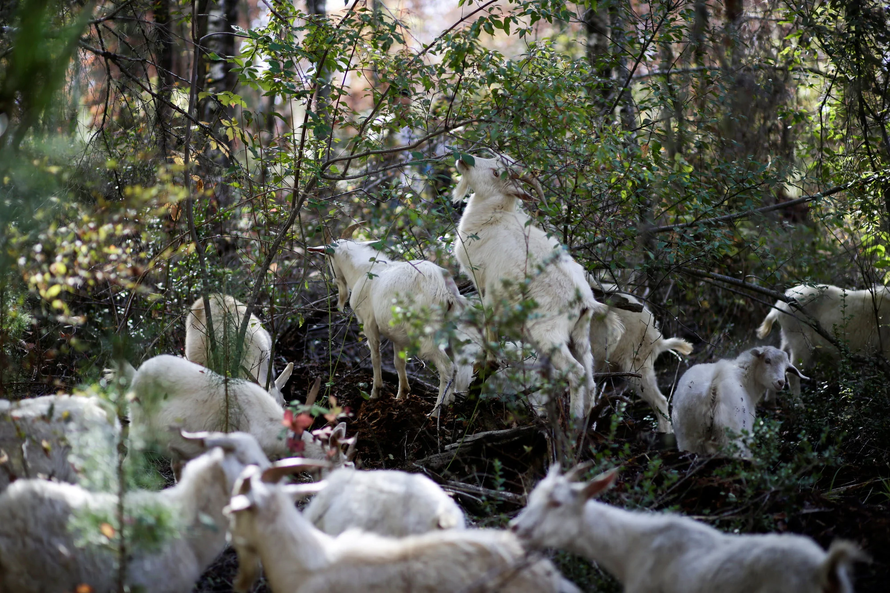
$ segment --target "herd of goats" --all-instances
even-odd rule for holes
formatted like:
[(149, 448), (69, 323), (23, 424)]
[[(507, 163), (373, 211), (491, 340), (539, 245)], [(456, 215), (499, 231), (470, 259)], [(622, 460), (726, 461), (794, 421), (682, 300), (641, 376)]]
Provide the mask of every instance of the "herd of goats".
[[(356, 438), (347, 439), (345, 423), (312, 431), (288, 421), (282, 390), (294, 366), (274, 376), (271, 337), (256, 317), (249, 315), (239, 365), (245, 378), (229, 380), (210, 370), (212, 353), (231, 339), (248, 310), (233, 297), (217, 294), (196, 300), (187, 317), (185, 358), (161, 354), (135, 367), (119, 362), (111, 381), (128, 391), (130, 431), (123, 437), (117, 412), (102, 398), (59, 394), (0, 403), (0, 593), (108, 592), (119, 590), (186, 593), (230, 542), (239, 557), (235, 591), (249, 591), (262, 568), (273, 592), (327, 592), (578, 591), (539, 550), (556, 547), (596, 561), (631, 593), (745, 592), (852, 593), (851, 564), (867, 557), (852, 542), (836, 541), (826, 551), (809, 538), (793, 534), (729, 535), (679, 514), (632, 512), (593, 500), (617, 479), (614, 470), (582, 482), (583, 465), (563, 474), (556, 465), (528, 495), (526, 506), (505, 530), (471, 528), (456, 501), (426, 476), (391, 470), (356, 470), (352, 461)], [(651, 312), (637, 298), (596, 281), (516, 204), (530, 197), (518, 182), (527, 181), (501, 159), (459, 159), (455, 202), (472, 193), (459, 225), (454, 254), (480, 295), (476, 305), (460, 294), (449, 272), (428, 261), (394, 262), (368, 244), (344, 239), (307, 250), (325, 256), (337, 285), (340, 310), (349, 302), (369, 343), (373, 369), (372, 399), (382, 395), (380, 336), (393, 341), (400, 399), (409, 393), (404, 351), (412, 345), (409, 323), (393, 313), (396, 300), (458, 320), (447, 345), (427, 334), (415, 346), (417, 356), (436, 367), (440, 382), (434, 416), (470, 385), (475, 361), (487, 355), (489, 335), (461, 319), (468, 308), (482, 306), (494, 311), (528, 298), (538, 306), (520, 334), (569, 385), (570, 416), (583, 419), (595, 401), (594, 370), (628, 372), (632, 389), (653, 408), (660, 432), (675, 432), (679, 448), (696, 453), (747, 456), (758, 402), (789, 386), (795, 394), (815, 351), (831, 351), (841, 342), (854, 352), (890, 354), (890, 293), (883, 286), (854, 292), (820, 284), (790, 288), (756, 331), (765, 338), (776, 321), (781, 325), (781, 347), (757, 346), (732, 359), (692, 366), (677, 383), (671, 411), (655, 380), (654, 361), (664, 351), (691, 354), (691, 343), (661, 336)], [(178, 483), (162, 491), (131, 491), (121, 501), (119, 488), (88, 481), (86, 467), (91, 458), (115, 459), (124, 438), (131, 449), (155, 446), (171, 459)], [(163, 511), (174, 517), (171, 534), (158, 544), (115, 539), (116, 516), (126, 525)], [(107, 544), (85, 543), (83, 522), (71, 522), (85, 513), (98, 518)], [(312, 471), (321, 481), (290, 484), (284, 477)], [(306, 399), (316, 400), (318, 381)], [(294, 501), (311, 499), (300, 511)], [(547, 396), (537, 395), (536, 410)]]

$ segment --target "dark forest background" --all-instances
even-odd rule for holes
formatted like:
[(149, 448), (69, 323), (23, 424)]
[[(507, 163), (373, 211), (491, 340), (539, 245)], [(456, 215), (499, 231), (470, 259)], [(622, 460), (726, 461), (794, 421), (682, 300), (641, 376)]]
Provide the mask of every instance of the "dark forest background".
[[(573, 4), (550, 0), (445, 3), (433, 0), (320, 2), (169, 0), (80, 1), (8, 0), (0, 5), (0, 397), (15, 399), (51, 393), (107, 390), (102, 371), (120, 356), (137, 364), (160, 353), (182, 354), (185, 315), (194, 299), (216, 290), (235, 295), (261, 318), (274, 337), (276, 365), (297, 364), (285, 396), (301, 402), (312, 379), (323, 377), (324, 394), (349, 407), (363, 465), (424, 471), (455, 491), (479, 524), (504, 525), (551, 461), (594, 460), (597, 468), (622, 466), (620, 484), (604, 499), (623, 506), (685, 512), (725, 530), (805, 532), (825, 546), (836, 536), (858, 541), (875, 559), (859, 568), (858, 591), (884, 591), (890, 570), (890, 366), (885, 359), (838, 355), (816, 366), (799, 399), (786, 392), (761, 414), (755, 460), (735, 461), (682, 455), (656, 429), (648, 407), (612, 380), (605, 387), (610, 397), (583, 443), (565, 444), (563, 418), (536, 419), (524, 404), (476, 388), (437, 423), (427, 417), (435, 397), (434, 378), (417, 360), (412, 363), (413, 398), (395, 403), (395, 376), (389, 367), (386, 397), (370, 402), (370, 361), (353, 316), (336, 312), (335, 286), (324, 263), (304, 251), (361, 220), (358, 238), (379, 240), (393, 259), (429, 259), (459, 275), (451, 249), (461, 209), (450, 202), (456, 156), (506, 153), (536, 175), (545, 190), (532, 215), (590, 271), (617, 281), (652, 308), (666, 336), (680, 336), (696, 344), (689, 361), (663, 356), (658, 365), (663, 391), (691, 364), (729, 357), (757, 343), (754, 331), (785, 288), (810, 281), (858, 289), (887, 282), (890, 235), (890, 10), (881, 2), (614, 0)], [(615, 581), (588, 563), (559, 553), (564, 573), (588, 590), (618, 591)], [(228, 590), (234, 559), (227, 555), (205, 575), (199, 590)]]

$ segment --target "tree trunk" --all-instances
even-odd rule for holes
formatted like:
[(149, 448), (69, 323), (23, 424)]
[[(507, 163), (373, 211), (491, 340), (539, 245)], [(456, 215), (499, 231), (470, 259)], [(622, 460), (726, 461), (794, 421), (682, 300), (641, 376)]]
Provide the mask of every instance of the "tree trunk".
[(619, 110), (622, 127), (631, 134), (631, 142), (636, 144), (635, 131), (637, 127), (636, 110), (631, 91), (630, 74), (627, 49), (629, 45), (628, 41), (630, 34), (625, 28), (624, 10), (631, 7), (622, 5), (613, 5), (610, 10), (613, 43), (618, 49), (615, 62), (617, 78), (613, 103)]
[(744, 9), (744, 0), (726, 0), (725, 8), (724, 41), (725, 51), (720, 53), (725, 84), (729, 91), (729, 111), (724, 118), (724, 137), (727, 141), (726, 152), (730, 158), (741, 157), (740, 151), (744, 151), (744, 142), (740, 136), (744, 125), (746, 106), (750, 101), (750, 97), (745, 96), (743, 75), (740, 71), (743, 54), (743, 48), (740, 42), (740, 35), (741, 19)]
[(174, 84), (173, 70), (174, 66), (174, 50), (170, 9), (170, 0), (156, 0), (154, 7), (154, 18), (156, 26), (158, 47), (157, 52), (158, 96), (155, 100), (155, 124), (158, 147), (162, 160), (166, 163), (168, 155), (168, 147), (167, 130), (171, 120), (171, 112), (169, 104)]
[[(222, 57), (235, 55), (235, 39), (232, 25), (237, 23), (238, 13), (238, 0), (216, 0), (209, 9), (207, 18), (206, 33), (211, 35), (202, 42), (206, 53), (214, 53)], [(229, 62), (217, 60), (209, 64), (206, 92), (215, 94), (225, 91), (234, 91), (237, 81), (231, 70)], [(220, 103), (212, 96), (200, 101), (198, 111), (199, 119), (209, 123), (213, 130), (222, 130), (221, 121), (234, 118), (233, 109)], [(227, 138), (224, 133), (219, 133), (220, 139), (224, 141), (228, 150), (211, 150), (209, 155), (218, 171), (225, 171), (231, 165), (229, 155), (233, 147), (233, 141)], [(230, 206), (233, 202), (232, 193), (226, 183), (218, 183), (216, 195), (221, 209)]]
[(613, 86), (612, 75), (612, 58), (610, 54), (609, 23), (609, 16), (608, 9), (602, 5), (598, 5), (596, 10), (588, 9), (584, 15), (584, 20), (587, 40), (586, 49), (587, 59), (595, 78), (589, 86), (591, 101), (602, 111), (606, 110), (609, 106)]

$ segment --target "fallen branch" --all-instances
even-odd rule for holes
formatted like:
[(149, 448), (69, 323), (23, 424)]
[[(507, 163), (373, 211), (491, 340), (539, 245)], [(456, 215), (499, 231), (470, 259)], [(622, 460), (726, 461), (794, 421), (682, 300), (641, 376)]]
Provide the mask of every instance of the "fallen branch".
[(485, 497), (499, 500), (522, 506), (526, 505), (526, 496), (515, 494), (509, 492), (494, 490), (482, 487), (455, 481), (444, 481), (443, 486), (447, 491)]
[(434, 454), (416, 461), (415, 465), (421, 469), (434, 471), (447, 466), (460, 456), (469, 454), (484, 446), (504, 445), (520, 439), (532, 437), (540, 432), (535, 426), (522, 426), (516, 428), (482, 432), (467, 436), (459, 441), (445, 446), (443, 452)]

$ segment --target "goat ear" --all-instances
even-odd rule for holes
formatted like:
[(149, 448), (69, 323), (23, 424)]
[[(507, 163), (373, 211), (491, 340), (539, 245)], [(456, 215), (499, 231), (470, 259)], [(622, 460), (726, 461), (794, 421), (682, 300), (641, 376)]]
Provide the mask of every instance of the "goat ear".
[(291, 361), (286, 367), (279, 375), (275, 380), (275, 386), (281, 391), (291, 376), (293, 371), (294, 365)]
[(309, 391), (304, 405), (311, 408), (315, 403), (317, 399), (318, 394), (320, 390), (321, 381), (321, 377), (317, 377), (315, 381)]
[(791, 373), (797, 376), (802, 379), (807, 380), (810, 378), (804, 375), (794, 366), (789, 364), (789, 365), (786, 370), (786, 373)]
[(765, 350), (761, 348), (754, 348), (749, 352), (754, 356), (760, 358), (764, 357), (765, 353)]
[(241, 473), (241, 474), (236, 481), (233, 490), (233, 496), (240, 495), (244, 495), (246, 496), (250, 494), (252, 487), (252, 478), (258, 473), (259, 469), (257, 466), (247, 466)]
[(347, 427), (345, 422), (341, 422), (334, 428), (331, 434), (331, 441), (333, 442), (335, 439), (340, 440), (345, 440), (346, 436)]
[(598, 476), (586, 484), (581, 492), (583, 496), (587, 499), (595, 497), (612, 486), (617, 477), (618, 469), (614, 468)]
[(582, 463), (577, 465), (565, 474), (565, 478), (569, 481), (573, 481), (575, 480), (592, 467), (593, 463), (594, 462), (589, 461)]
[(180, 430), (182, 437), (187, 440), (200, 443), (203, 448), (207, 450), (217, 447), (221, 448), (224, 452), (231, 453), (235, 451), (237, 447), (237, 443), (230, 437), (223, 433), (197, 432), (193, 433), (184, 430)]
[[(226, 452), (233, 452), (236, 448), (236, 444), (227, 435), (220, 433), (213, 433), (205, 431), (197, 432), (191, 432), (184, 430), (180, 430), (180, 434), (184, 440), (198, 444), (205, 450), (209, 450), (215, 447), (220, 447)], [(177, 453), (182, 454), (182, 450), (176, 450)], [(185, 459), (189, 456), (182, 455)]]

